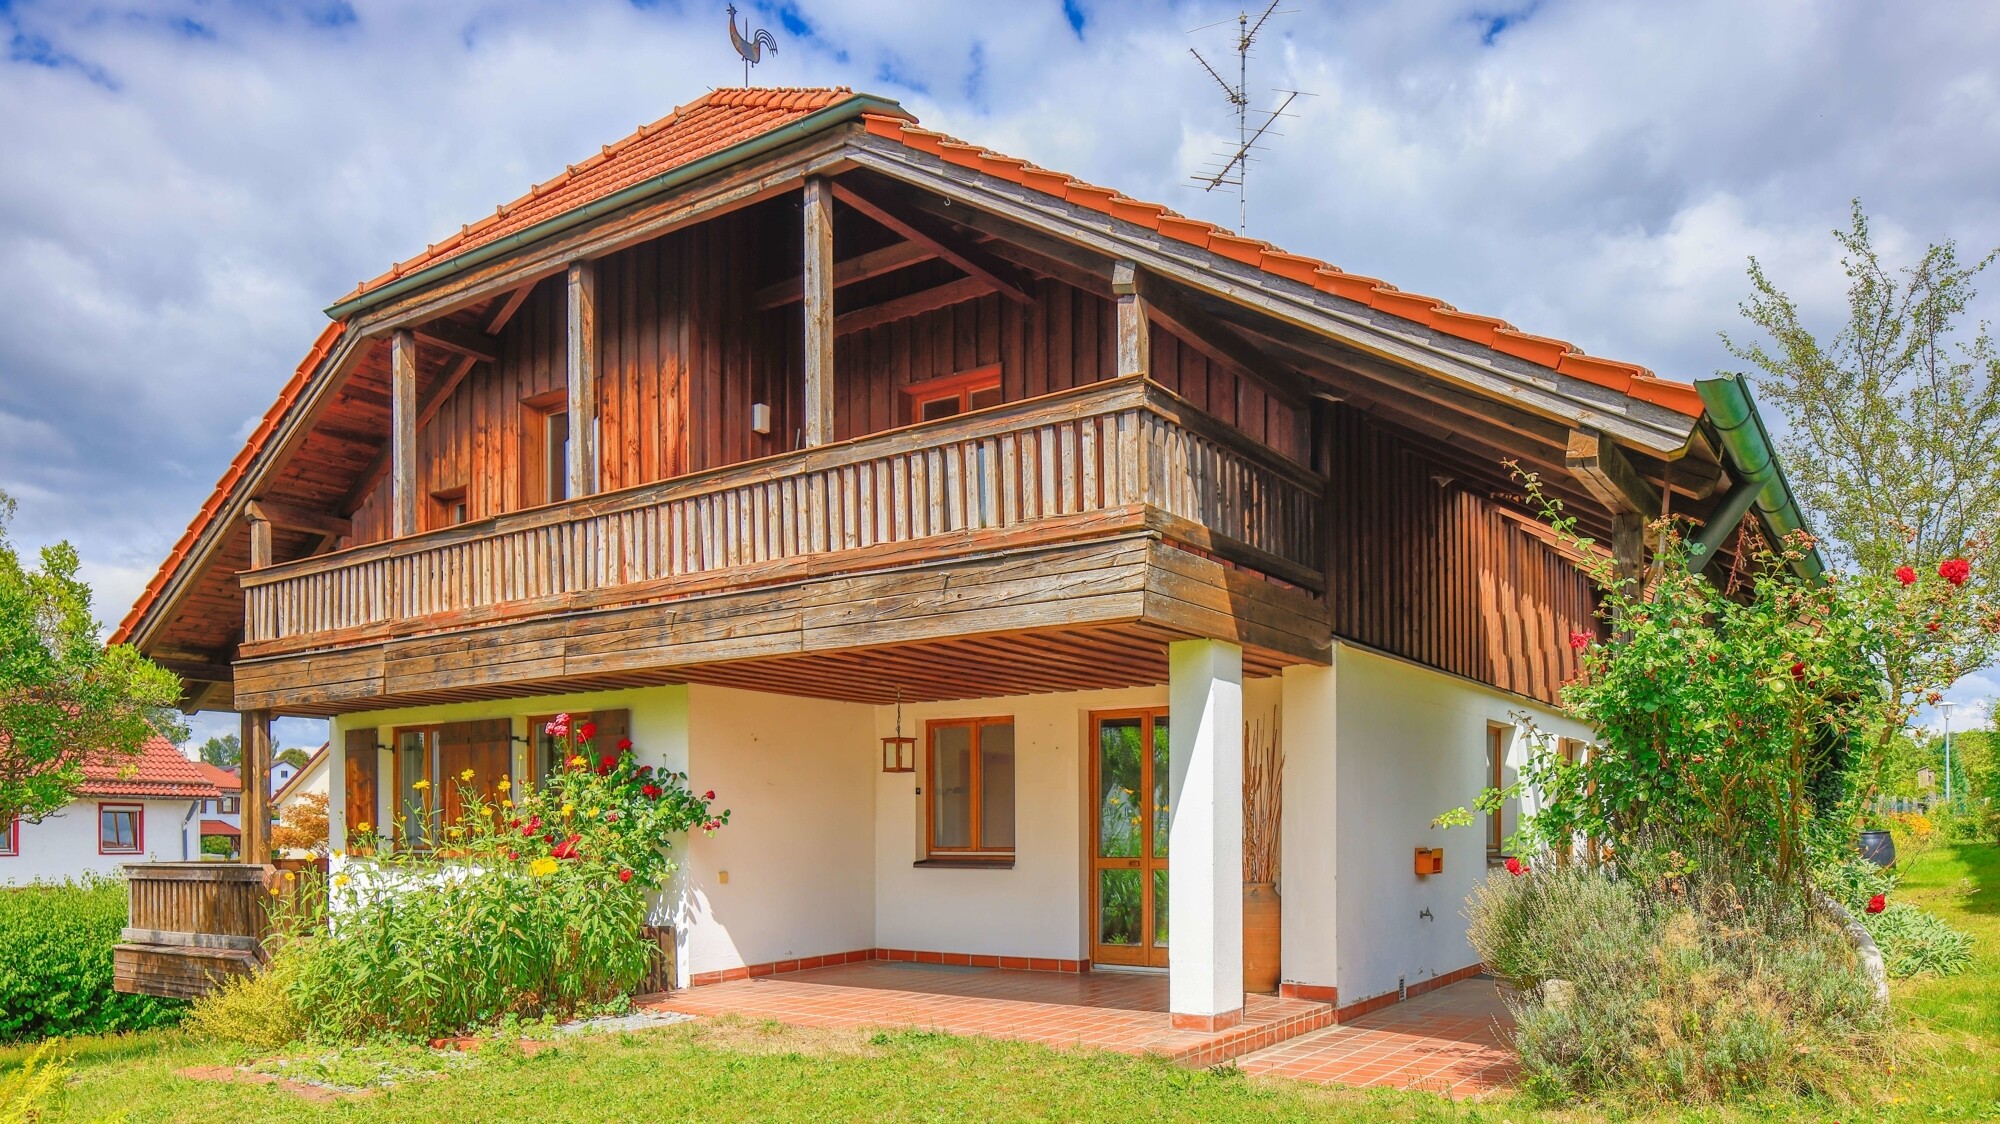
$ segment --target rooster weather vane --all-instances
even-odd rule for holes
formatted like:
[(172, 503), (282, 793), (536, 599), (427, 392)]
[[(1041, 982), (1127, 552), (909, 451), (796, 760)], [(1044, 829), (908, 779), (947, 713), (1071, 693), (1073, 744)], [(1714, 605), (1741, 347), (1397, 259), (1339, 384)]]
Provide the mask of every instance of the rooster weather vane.
[(737, 10), (732, 2), (727, 8), (730, 37), (734, 49), (744, 62), (744, 86), (749, 87), (750, 68), (760, 62), (763, 50), (767, 46), (774, 56), (777, 52), (777, 43), (771, 32), (766, 29), (757, 29), (754, 33), (745, 35), (750, 31), (748, 16), (744, 21), (743, 30), (739, 32), (736, 22)]

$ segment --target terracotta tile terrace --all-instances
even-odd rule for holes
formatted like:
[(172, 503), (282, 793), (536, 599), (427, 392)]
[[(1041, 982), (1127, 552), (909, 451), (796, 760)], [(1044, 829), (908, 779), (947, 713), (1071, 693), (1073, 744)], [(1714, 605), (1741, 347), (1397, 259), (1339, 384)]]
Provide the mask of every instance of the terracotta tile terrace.
[(1303, 1034), (1238, 1059), (1236, 1065), (1247, 1074), (1277, 1076), (1322, 1083), (1426, 1090), (1458, 1098), (1480, 1095), (1510, 1085), (1516, 1076), (1516, 1058), (1502, 1038), (1513, 1022), (1491, 978), (1474, 977), (1346, 1023)]

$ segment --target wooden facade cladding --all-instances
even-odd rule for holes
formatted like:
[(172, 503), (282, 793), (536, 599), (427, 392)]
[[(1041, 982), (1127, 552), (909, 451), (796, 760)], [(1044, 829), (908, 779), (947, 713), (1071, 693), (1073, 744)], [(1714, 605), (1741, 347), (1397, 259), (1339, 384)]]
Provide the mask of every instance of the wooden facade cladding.
[(832, 445), (244, 573), (246, 658), (370, 642), (395, 637), (981, 553), (1007, 547), (1147, 531), (1305, 589), (1321, 589), (1326, 571), (1319, 517), (1325, 487), (1319, 477), (1144, 379), (1122, 379)]
[(1555, 702), (1561, 685), (1577, 673), (1576, 653), (1567, 643), (1571, 632), (1600, 633), (1597, 590), (1572, 560), (1501, 511), (1492, 499), (1470, 490), (1418, 450), (1368, 423), (1358, 411), (1342, 406), (1333, 410), (1328, 532), (1336, 575), (1327, 600), (1334, 633), (1346, 639), (1544, 702)]

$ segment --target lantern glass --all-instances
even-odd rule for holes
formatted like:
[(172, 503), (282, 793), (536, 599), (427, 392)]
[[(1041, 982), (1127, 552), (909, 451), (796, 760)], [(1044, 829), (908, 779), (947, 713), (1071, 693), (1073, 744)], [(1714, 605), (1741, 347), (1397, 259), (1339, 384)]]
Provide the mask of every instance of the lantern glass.
[(914, 772), (915, 738), (899, 737), (882, 738), (882, 771), (887, 772)]

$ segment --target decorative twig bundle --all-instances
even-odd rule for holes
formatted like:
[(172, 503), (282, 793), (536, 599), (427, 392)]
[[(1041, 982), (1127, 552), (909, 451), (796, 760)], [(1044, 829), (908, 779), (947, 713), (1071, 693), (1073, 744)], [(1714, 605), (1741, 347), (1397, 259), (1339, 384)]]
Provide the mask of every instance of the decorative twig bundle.
[(1267, 723), (1263, 718), (1246, 723), (1243, 802), (1244, 840), (1244, 882), (1277, 882), (1279, 875), (1282, 800), (1281, 796), (1283, 757), (1275, 711)]

